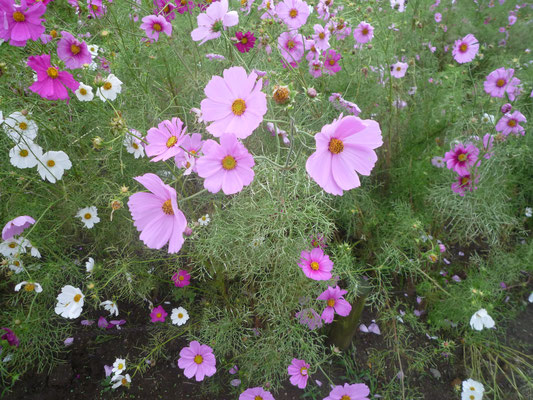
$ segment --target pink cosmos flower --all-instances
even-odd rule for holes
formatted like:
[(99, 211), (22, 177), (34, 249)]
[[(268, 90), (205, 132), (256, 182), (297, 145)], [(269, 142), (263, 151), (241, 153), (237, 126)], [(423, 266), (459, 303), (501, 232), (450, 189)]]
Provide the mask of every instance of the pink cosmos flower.
[(362, 44), (367, 43), (372, 40), (373, 36), (373, 32), (374, 30), (373, 26), (369, 24), (364, 21), (362, 21), (353, 32), (354, 39), (359, 43)]
[(324, 400), (369, 400), (370, 391), (367, 385), (361, 383), (357, 384), (351, 384), (345, 383), (344, 386), (338, 385), (333, 388), (330, 393), (328, 397), (324, 398)]
[(164, 16), (160, 15), (150, 15), (142, 18), (143, 24), (139, 28), (145, 30), (147, 37), (156, 41), (158, 41), (160, 33), (165, 33), (170, 38), (172, 31), (172, 24), (166, 20)]
[(300, 324), (305, 325), (311, 330), (317, 329), (322, 327), (323, 325), (322, 319), (321, 319), (319, 314), (312, 308), (305, 308), (295, 314), (295, 316)]
[(165, 120), (158, 124), (157, 128), (153, 127), (148, 130), (146, 138), (147, 143), (145, 149), (147, 156), (152, 157), (151, 162), (164, 161), (183, 152), (180, 146), (182, 145), (186, 135), (186, 128), (180, 118), (174, 117), (171, 121)]
[(58, 56), (65, 64), (66, 68), (73, 69), (81, 68), (85, 64), (90, 64), (92, 61), (91, 53), (89, 51), (86, 43), (78, 41), (73, 35), (65, 31), (61, 31), (61, 38), (57, 44), (57, 52)]
[(512, 68), (508, 69), (501, 67), (491, 72), (487, 77), (484, 83), (484, 91), (492, 97), (496, 97), (503, 98), (505, 91), (506, 93), (507, 86), (513, 77), (514, 71)]
[(290, 365), (288, 367), (288, 372), (290, 376), (290, 381), (292, 385), (296, 386), (301, 389), (305, 389), (309, 377), (308, 372), (310, 365), (303, 360), (298, 360), (300, 359), (293, 358)]
[(332, 49), (328, 49), (327, 51), (323, 53), (324, 58), (324, 66), (325, 72), (329, 74), (330, 75), (334, 75), (341, 70), (341, 66), (337, 62), (342, 58), (341, 54)]
[(172, 187), (165, 185), (157, 175), (148, 172), (147, 174), (133, 178), (153, 193), (136, 193), (130, 196), (128, 206), (131, 213), (134, 225), (141, 233), (140, 238), (149, 248), (156, 249), (162, 248), (165, 244), (169, 244), (168, 253), (177, 253), (181, 248), (184, 242), (183, 233), (188, 224), (182, 211), (178, 209), (176, 192)]
[(452, 191), (458, 194), (463, 198), (467, 191), (471, 192), (478, 188), (474, 186), (478, 181), (480, 176), (476, 176), (473, 182), (470, 174), (462, 175), (457, 176), (457, 180), (451, 186)]
[[(167, 21), (171, 21), (175, 19), (175, 15), (174, 10), (178, 7), (169, 0), (154, 0), (153, 3), (155, 8), (153, 11), (153, 15), (163, 16)], [(176, 3), (179, 3), (179, 0), (177, 0)]]
[(70, 98), (67, 91), (66, 87), (70, 88), (73, 91), (77, 90), (79, 86), (79, 82), (75, 81), (70, 73), (63, 71), (59, 71), (57, 67), (52, 66), (50, 63), (50, 55), (41, 55), (39, 56), (31, 56), (28, 58), (27, 65), (31, 68), (36, 71), (37, 77), (37, 81), (32, 84), (29, 89), (44, 98), (50, 100), (66, 100)]
[(153, 309), (150, 314), (151, 320), (152, 323), (159, 322), (165, 322), (165, 319), (168, 314), (163, 308), (160, 304), (159, 306)]
[(227, 195), (234, 194), (242, 190), (244, 186), (248, 186), (253, 181), (254, 175), (252, 168), (255, 164), (253, 157), (244, 146), (234, 134), (225, 134), (220, 139), (220, 144), (213, 140), (208, 140), (204, 143), (203, 150), (204, 156), (197, 160), (197, 165), (198, 175), (205, 179), (204, 186), (210, 193), (216, 193), (221, 190)]
[(438, 23), (440, 23), (442, 20), (442, 14), (440, 13), (435, 13), (434, 16), (435, 21)]
[(527, 122), (527, 120), (523, 114), (516, 109), (512, 114), (505, 114), (497, 123), (495, 127), (496, 131), (501, 133), (506, 136), (511, 133), (525, 135), (525, 128), (518, 124), (521, 122)]
[(183, 14), (186, 12), (192, 13), (192, 11), (195, 7), (195, 3), (193, 1), (187, 0), (176, 0), (176, 4), (177, 4), (176, 10), (179, 14)]
[(305, 49), (307, 52), (306, 56), (306, 60), (311, 63), (312, 62), (319, 61), (320, 55), (320, 53), (317, 47), (316, 48), (315, 40), (311, 39), (306, 39), (304, 45), (305, 45)]
[(452, 52), (454, 59), (460, 64), (469, 62), (473, 60), (477, 54), (479, 49), (479, 44), (477, 39), (471, 34), (467, 34), (464, 38), (456, 40)]
[(301, 0), (285, 0), (277, 4), (276, 9), (276, 13), (279, 18), (287, 25), (289, 29), (294, 30), (299, 28), (305, 24), (310, 13), (309, 8), (306, 2)]
[(20, 5), (15, 4), (14, 0), (0, 0), (0, 39), (7, 41), (13, 46), (24, 47), (29, 39), (37, 41), (45, 31), (45, 27), (43, 25), (44, 19), (40, 18), (46, 11), (46, 6), (41, 3), (28, 4), (27, 0), (20, 0)]
[(403, 62), (397, 62), (391, 66), (391, 75), (396, 78), (403, 78), (405, 75), (408, 68), (408, 64)]
[(186, 270), (181, 270), (181, 268), (178, 272), (173, 275), (171, 279), (174, 283), (176, 287), (184, 287), (189, 285), (190, 283), (191, 276), (190, 275)]
[(317, 78), (321, 76), (322, 74), (322, 69), (323, 65), (321, 61), (314, 61), (309, 64), (309, 73), (315, 78)]
[(312, 249), (310, 252), (304, 251), (301, 252), (299, 266), (307, 277), (314, 280), (327, 280), (331, 279), (331, 271), (333, 267), (333, 262), (330, 260), (328, 255), (325, 255), (322, 249), (320, 247)]
[(267, 110), (266, 96), (262, 91), (262, 79), (257, 80), (258, 76), (254, 71), (248, 75), (243, 67), (232, 67), (223, 71), (223, 78), (219, 76), (213, 76), (203, 91), (207, 97), (201, 103), (202, 116), (205, 121), (212, 122), (206, 129), (215, 137), (219, 137), (226, 133), (232, 133), (241, 139), (248, 137), (260, 125)]
[(250, 51), (254, 46), (256, 39), (252, 32), (247, 31), (246, 33), (238, 32), (235, 34), (237, 41), (235, 45), (240, 53), (246, 53)]
[[(176, 165), (180, 168), (184, 168), (189, 169), (191, 161), (195, 163), (195, 157), (198, 156), (201, 151), (204, 142), (200, 133), (193, 133), (190, 135), (185, 135), (182, 142), (180, 147), (185, 150), (178, 153), (175, 157), (175, 161)], [(193, 166), (193, 171), (196, 172), (196, 165)]]
[(228, 0), (222, 0), (219, 2), (214, 2), (207, 8), (206, 13), (199, 14), (197, 18), (198, 27), (191, 32), (191, 36), (194, 41), (200, 41), (200, 45), (209, 40), (215, 39), (221, 36), (221, 31), (228, 27), (237, 25), (239, 20), (237, 12), (235, 11), (228, 12)]
[(2, 237), (3, 241), (11, 239), (14, 236), (18, 235), (24, 231), (27, 228), (35, 223), (35, 221), (32, 217), (28, 216), (19, 216), (8, 222), (7, 222), (2, 231)]
[(334, 289), (329, 285), (326, 290), (318, 296), (317, 300), (326, 300), (326, 307), (322, 313), (321, 318), (326, 323), (331, 323), (334, 318), (334, 314), (336, 313), (341, 316), (348, 316), (350, 313), (352, 308), (350, 304), (342, 296), (348, 292), (345, 290), (341, 289), (337, 285)]
[(336, 195), (342, 195), (344, 190), (349, 190), (361, 185), (357, 173), (364, 175), (369, 175), (377, 160), (377, 156), (374, 150), (383, 144), (380, 127), (377, 122), (370, 120), (363, 120), (354, 116), (343, 117), (341, 113), (339, 118), (331, 123), (323, 126), (321, 132), (316, 134), (315, 138), (317, 150), (308, 159), (306, 163), (306, 169), (310, 176), (328, 193)]
[(2, 326), (1, 330), (5, 331), (5, 332), (1, 337), (0, 335), (0, 340), (6, 340), (10, 346), (18, 347), (20, 343), (20, 341), (16, 335), (11, 329)]
[(178, 363), (179, 368), (184, 369), (184, 375), (189, 379), (194, 376), (197, 381), (202, 381), (206, 376), (209, 377), (216, 373), (216, 360), (211, 347), (201, 344), (196, 341), (191, 341), (188, 347), (184, 347), (180, 352), (180, 356)]
[(87, 0), (88, 9), (90, 14), (93, 18), (99, 18), (106, 14), (106, 8), (103, 4), (103, 0)]
[(450, 151), (445, 153), (444, 161), (446, 162), (448, 169), (453, 170), (457, 173), (462, 176), (469, 174), (469, 169), (474, 165), (478, 158), (479, 150), (476, 146), (471, 143), (467, 143), (466, 146), (462, 144), (457, 144), (454, 149)]
[[(315, 33), (312, 36), (313, 42), (317, 49), (322, 50), (327, 50), (330, 46), (329, 42), (330, 32), (321, 25), (316, 23), (313, 28)], [(306, 40), (306, 48), (309, 49), (308, 45)]]
[(244, 392), (240, 394), (239, 399), (240, 400), (275, 400), (271, 393), (270, 392), (265, 390), (261, 387), (256, 387), (252, 388), (247, 388)]
[(295, 32), (285, 32), (281, 34), (278, 38), (278, 48), (280, 51), (281, 55), (286, 62), (294, 67), (300, 62), (303, 57), (304, 53), (304, 40), (302, 35)]

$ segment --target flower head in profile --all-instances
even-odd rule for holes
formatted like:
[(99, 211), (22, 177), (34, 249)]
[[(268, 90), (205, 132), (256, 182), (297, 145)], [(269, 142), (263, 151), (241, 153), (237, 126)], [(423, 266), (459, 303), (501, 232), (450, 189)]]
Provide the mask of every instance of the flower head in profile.
[(457, 173), (462, 176), (469, 174), (469, 169), (474, 165), (478, 158), (479, 153), (479, 149), (471, 143), (467, 143), (466, 145), (461, 144), (457, 144), (453, 149), (445, 153), (444, 161), (445, 161), (448, 169), (453, 170)]
[(66, 68), (71, 69), (81, 68), (85, 64), (90, 64), (92, 60), (91, 52), (90, 54), (86, 43), (78, 40), (70, 33), (62, 30), (61, 34), (61, 38), (57, 44), (57, 52), (58, 56), (65, 64)]
[(198, 27), (191, 32), (192, 41), (200, 41), (200, 45), (209, 40), (215, 39), (221, 36), (221, 33), (225, 28), (237, 25), (239, 20), (237, 11), (232, 11), (228, 12), (228, 0), (221, 0), (216, 2), (212, 2), (207, 9), (205, 13), (200, 13), (197, 18)]
[(40, 161), (37, 165), (37, 170), (43, 180), (47, 180), (54, 184), (57, 180), (61, 180), (65, 170), (69, 170), (72, 166), (72, 164), (67, 154), (62, 151), (49, 151), (40, 156)]
[(106, 300), (106, 301), (100, 303), (101, 308), (102, 307), (110, 313), (110, 316), (114, 315), (118, 317), (119, 313), (118, 307), (115, 301), (110, 300)]
[(205, 377), (209, 377), (215, 374), (216, 370), (216, 360), (211, 347), (201, 344), (196, 341), (191, 341), (188, 347), (184, 347), (180, 352), (180, 356), (178, 363), (179, 368), (184, 369), (184, 375), (189, 379), (194, 376), (197, 381), (202, 381)]
[(288, 367), (288, 373), (290, 376), (290, 381), (292, 385), (296, 386), (301, 389), (303, 389), (306, 387), (309, 376), (308, 374), (308, 370), (310, 366), (305, 360), (301, 360), (293, 358), (290, 365)]
[(520, 111), (516, 110), (510, 114), (506, 114), (500, 118), (495, 127), (496, 131), (501, 132), (505, 137), (511, 133), (525, 135), (525, 129), (519, 124), (522, 122), (527, 122), (526, 118)]
[(326, 307), (323, 312), (321, 316), (325, 323), (329, 323), (333, 322), (334, 314), (336, 313), (341, 316), (346, 316), (350, 314), (352, 306), (343, 298), (343, 295), (347, 293), (347, 291), (339, 288), (339, 286), (333, 287), (328, 286), (326, 290), (318, 296), (318, 300), (326, 300)]
[(4, 327), (0, 328), (0, 329), (4, 331), (4, 333), (0, 336), (0, 340), (6, 340), (10, 346), (18, 347), (20, 343), (20, 341), (16, 335), (11, 329)]
[(470, 321), (470, 325), (472, 329), (479, 331), (483, 330), (485, 328), (489, 329), (494, 327), (495, 323), (491, 316), (487, 313), (486, 309), (481, 309), (472, 315)]
[(470, 379), (466, 380), (462, 382), (462, 387), (461, 400), (481, 400), (484, 392), (484, 388), (483, 384), (470, 378)]
[(235, 47), (236, 45), (238, 51), (242, 53), (246, 53), (248, 52), (254, 47), (256, 39), (254, 35), (249, 31), (245, 32), (247, 33), (240, 32), (236, 32), (235, 37), (237, 41), (236, 40)]
[(189, 285), (190, 283), (191, 276), (190, 275), (186, 270), (181, 270), (181, 268), (178, 272), (173, 275), (171, 279), (174, 283), (176, 287), (184, 287)]
[(112, 388), (113, 389), (115, 389), (121, 386), (129, 387), (129, 386), (131, 382), (131, 378), (129, 374), (122, 375), (120, 374), (116, 374), (111, 378)]
[(304, 251), (301, 252), (299, 266), (307, 277), (314, 280), (327, 280), (331, 279), (331, 271), (333, 267), (333, 263), (320, 247), (312, 249), (310, 252)]
[(363, 120), (354, 116), (343, 117), (342, 115), (331, 123), (323, 126), (321, 131), (315, 135), (316, 146), (317, 150), (308, 159), (306, 163), (306, 169), (309, 175), (328, 193), (341, 196), (345, 190), (349, 190), (361, 186), (358, 174), (369, 175), (377, 160), (377, 156), (374, 150), (383, 144), (380, 127), (378, 123), (372, 120)]
[(408, 64), (403, 62), (398, 62), (392, 65), (391, 66), (391, 75), (396, 78), (403, 78), (405, 75), (408, 68)]
[(309, 6), (305, 1), (299, 0), (285, 0), (282, 2), (278, 3), (275, 10), (277, 17), (281, 19), (291, 30), (295, 30), (299, 28), (305, 24), (310, 13)]
[(39, 283), (35, 282), (23, 281), (16, 285), (14, 289), (17, 293), (23, 287), (24, 287), (24, 291), (29, 292), (41, 293), (43, 289), (42, 290), (42, 286)]
[(21, 0), (19, 5), (12, 0), (2, 0), (0, 3), (0, 16), (2, 14), (0, 28), (0, 39), (7, 41), (13, 46), (24, 47), (28, 40), (37, 41), (45, 31), (43, 23), (45, 20), (40, 18), (46, 11), (46, 6), (41, 2), (34, 2), (30, 3), (25, 0)]
[(141, 232), (140, 239), (150, 248), (155, 249), (159, 249), (168, 243), (168, 253), (177, 253), (181, 248), (184, 242), (183, 233), (187, 225), (186, 218), (182, 211), (178, 209), (176, 191), (171, 187), (167, 185), (156, 175), (148, 172), (147, 174), (134, 178), (152, 193), (136, 193), (129, 197), (128, 205), (134, 222), (134, 226)]
[(74, 287), (70, 285), (67, 285), (62, 288), (61, 293), (57, 297), (57, 304), (55, 307), (55, 313), (65, 318), (74, 319), (80, 316), (83, 308), (84, 302), (84, 296), (80, 289)]
[(479, 48), (479, 44), (477, 39), (471, 34), (467, 34), (464, 38), (456, 40), (453, 47), (452, 54), (455, 60), (460, 64), (470, 62), (474, 59), (478, 52)]
[(160, 305), (152, 309), (152, 310), (150, 314), (151, 320), (152, 323), (159, 322), (165, 322), (165, 318), (166, 318), (168, 314), (161, 305)]
[(172, 157), (180, 156), (183, 152), (181, 146), (185, 140), (187, 127), (186, 128), (180, 118), (175, 117), (170, 120), (165, 120), (159, 123), (157, 127), (150, 128), (147, 133), (146, 140), (148, 144), (146, 145), (145, 150), (148, 157), (152, 157), (151, 162), (164, 161)]
[(367, 43), (372, 40), (373, 36), (373, 32), (374, 30), (373, 26), (369, 24), (364, 21), (363, 21), (354, 29), (353, 34), (354, 38), (358, 43), (362, 44)]
[(328, 397), (323, 400), (369, 400), (370, 391), (367, 385), (362, 383), (352, 384), (345, 383), (343, 386), (339, 385), (335, 386), (331, 391)]
[(254, 388), (249, 388), (240, 394), (239, 399), (240, 400), (275, 400), (273, 396), (270, 392), (265, 390), (261, 387), (252, 387)]
[(8, 240), (15, 236), (19, 235), (26, 229), (35, 223), (35, 219), (29, 216), (19, 216), (7, 222), (2, 231), (2, 240)]
[(49, 100), (66, 100), (70, 98), (67, 89), (68, 88), (73, 91), (77, 90), (79, 86), (79, 82), (76, 81), (71, 74), (65, 71), (61, 71), (56, 67), (51, 65), (50, 60), (50, 55), (46, 54), (47, 55), (31, 56), (28, 58), (27, 65), (35, 71), (37, 75), (37, 81), (32, 84), (28, 89)]
[(143, 25), (142, 23), (139, 29), (143, 29), (146, 33), (147, 37), (156, 41), (158, 41), (160, 33), (165, 33), (170, 38), (172, 31), (172, 24), (166, 20), (164, 16), (160, 15), (150, 15), (142, 18)]
[(86, 228), (90, 229), (93, 228), (94, 224), (95, 224), (101, 221), (97, 214), (97, 209), (94, 205), (89, 207), (83, 208), (78, 211), (76, 215), (76, 217), (80, 218)]
[(213, 76), (203, 91), (207, 97), (201, 101), (201, 111), (204, 121), (212, 122), (206, 129), (214, 136), (219, 137), (226, 133), (235, 134), (237, 138), (243, 139), (252, 134), (262, 121), (267, 109), (266, 95), (262, 91), (262, 81), (254, 71), (248, 75), (243, 67), (232, 67), (223, 71), (223, 77)]

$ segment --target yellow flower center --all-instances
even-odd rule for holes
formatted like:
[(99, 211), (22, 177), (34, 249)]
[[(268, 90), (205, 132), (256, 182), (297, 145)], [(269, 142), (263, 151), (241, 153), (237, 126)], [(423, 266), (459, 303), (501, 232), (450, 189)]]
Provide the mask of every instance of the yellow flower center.
[(351, 400), (350, 396), (346, 395), (343, 395), (340, 400)]
[(331, 298), (327, 300), (327, 306), (329, 307), (333, 307), (335, 304), (335, 299)]
[(399, 66), (397, 67), (396, 68), (397, 71), (401, 71), (403, 69)]
[(161, 318), (162, 314), (161, 313), (157, 313), (156, 316), (157, 318)]
[(362, 32), (363, 35), (367, 35), (369, 32), (370, 31), (366, 28), (364, 28), (363, 27)]
[(178, 278), (178, 280), (183, 281), (184, 280), (184, 276), (182, 275), (181, 274)]
[(98, 11), (99, 7), (97, 5), (93, 4), (92, 7), (92, 8), (94, 11)]
[(307, 376), (307, 371), (308, 369), (306, 367), (302, 367), (300, 370), (300, 374), (305, 376), (306, 374)]
[(17, 22), (24, 22), (25, 20), (25, 16), (22, 12), (18, 11), (15, 11), (12, 16), (13, 16), (13, 19)]
[(334, 59), (330, 59), (329, 64), (331, 65), (335, 65), (336, 61)]
[(325, 34), (322, 32), (320, 32), (318, 36), (320, 39), (324, 39), (325, 38)]
[(295, 9), (291, 9), (289, 13), (289, 16), (292, 18), (296, 18), (298, 14), (298, 11)]
[(475, 391), (475, 389), (472, 385), (469, 389), (472, 391)]
[(52, 37), (53, 38), (57, 38), (58, 36), (58, 34), (56, 30), (52, 30), (51, 29), (50, 34)]
[(334, 138), (330, 140), (329, 145), (329, 151), (334, 154), (338, 154), (341, 153), (344, 149), (344, 145), (342, 141), (338, 139)]
[(181, 0), (180, 3), (183, 7), (184, 6), (187, 4), (187, 0)]
[(85, 95), (87, 94), (87, 90), (84, 88), (80, 88), (79, 92), (80, 92), (81, 95)]
[(47, 74), (50, 78), (54, 79), (58, 77), (58, 72), (59, 72), (57, 68), (53, 67), (49, 67), (47, 70)]
[(514, 127), (518, 124), (517, 123), (515, 120), (511, 119), (510, 119), (507, 124), (510, 127)]
[(124, 367), (125, 366), (121, 363), (119, 363), (117, 367), (118, 370), (122, 370)]
[(27, 157), (29, 154), (27, 150), (26, 149), (22, 149), (19, 153), (20, 156), (23, 157)]
[(222, 167), (226, 170), (233, 170), (236, 166), (237, 163), (234, 157), (230, 155), (226, 155), (222, 161)]
[(475, 396), (474, 395), (470, 395), (469, 397), (471, 400), (475, 400)]
[(179, 319), (183, 318), (183, 314), (182, 313), (178, 313), (178, 315), (177, 315)]
[(498, 79), (496, 83), (496, 86), (499, 87), (503, 87), (505, 84), (506, 83), (504, 79)]
[(128, 383), (127, 379), (126, 378), (122, 378), (121, 382), (123, 386), (124, 385), (127, 385)]
[(460, 52), (462, 52), (463, 53), (467, 51), (468, 47), (466, 43), (464, 43), (460, 45), (459, 48)]
[(175, 145), (178, 141), (177, 137), (176, 136), (172, 136), (167, 140), (166, 145), (166, 147), (169, 148)]
[(89, 219), (93, 216), (89, 213), (86, 213), (84, 216), (85, 219)]
[(247, 44), (248, 40), (246, 37), (244, 37), (241, 39), (241, 43), (243, 44)]
[(246, 108), (246, 104), (244, 100), (239, 98), (232, 103), (232, 111), (235, 115), (240, 116), (245, 112)]
[(80, 53), (81, 49), (80, 47), (74, 44), (72, 44), (70, 48), (71, 52), (74, 55), (78, 55), (76, 54)]
[(287, 43), (287, 47), (288, 49), (292, 49), (296, 46), (295, 45), (294, 41), (290, 40)]
[(24, 289), (29, 292), (34, 290), (35, 289), (35, 285), (32, 283), (28, 283), (26, 284)]
[(17, 261), (14, 261), (13, 264), (14, 265), (17, 267), (21, 266), (20, 265), (20, 263), (17, 259)]
[(172, 206), (170, 198), (169, 200), (167, 200), (163, 203), (162, 208), (163, 212), (167, 215), (174, 215), (174, 212)]
[(153, 26), (153, 29), (158, 32), (160, 32), (162, 29), (161, 25), (159, 23), (155, 23)]
[(81, 300), (82, 296), (81, 294), (76, 294), (74, 297), (74, 302), (79, 302)]
[(8, 247), (12, 248), (12, 249), (16, 247), (16, 243), (14, 242), (10, 242), (12, 243), (9, 243)]
[(113, 87), (112, 86), (111, 82), (105, 82), (104, 86), (103, 84), (103, 89), (108, 90), (109, 90)]
[(47, 164), (48, 167), (54, 167), (55, 165), (55, 161), (53, 160), (48, 160), (46, 164)]
[(254, 400), (263, 400), (263, 397), (262, 397), (258, 395), (257, 394), (254, 398)]
[(132, 146), (134, 149), (138, 149), (139, 147), (137, 143), (133, 142), (132, 145)]
[(23, 122), (19, 123), (19, 128), (22, 130), (26, 130), (28, 127), (27, 123)]
[(465, 177), (467, 176), (461, 178), (461, 185), (463, 185), (463, 186), (468, 184), (469, 182), (469, 177)]
[(319, 269), (319, 263), (315, 261), (313, 261), (310, 265), (311, 269), (315, 270), (315, 271)]
[(194, 358), (194, 362), (197, 364), (201, 364), (203, 361), (203, 357), (200, 355), (196, 355)]
[(464, 154), (460, 154), (458, 157), (458, 160), (462, 162), (466, 161), (467, 157), (467, 155), (463, 153)]

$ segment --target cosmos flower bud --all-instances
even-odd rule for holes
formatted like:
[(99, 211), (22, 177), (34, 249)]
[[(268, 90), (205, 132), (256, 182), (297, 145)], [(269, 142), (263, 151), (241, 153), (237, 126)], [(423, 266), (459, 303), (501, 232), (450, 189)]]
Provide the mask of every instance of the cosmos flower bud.
[(307, 90), (307, 94), (310, 98), (314, 98), (316, 97), (318, 93), (317, 93), (316, 89), (312, 88), (310, 88)]
[(274, 88), (273, 95), (273, 99), (276, 103), (281, 105), (286, 103), (289, 101), (290, 97), (290, 91), (288, 87), (289, 86), (282, 86), (276, 85)]

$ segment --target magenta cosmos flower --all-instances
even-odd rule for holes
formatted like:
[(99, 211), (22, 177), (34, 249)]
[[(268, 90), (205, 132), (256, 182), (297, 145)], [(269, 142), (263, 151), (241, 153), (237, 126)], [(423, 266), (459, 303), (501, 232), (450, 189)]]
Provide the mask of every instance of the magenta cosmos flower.
[(331, 279), (331, 271), (333, 267), (333, 262), (329, 258), (329, 256), (324, 254), (323, 250), (319, 247), (313, 249), (309, 252), (305, 251), (301, 252), (299, 266), (307, 277), (314, 280), (327, 280)]
[(238, 24), (238, 15), (236, 11), (228, 12), (228, 0), (222, 0), (218, 2), (214, 2), (207, 8), (206, 13), (199, 14), (197, 18), (198, 27), (191, 32), (191, 36), (194, 41), (200, 41), (200, 45), (209, 40), (215, 39), (221, 36), (221, 31), (228, 27), (234, 26)]
[(452, 183), (451, 187), (452, 191), (458, 194), (463, 198), (467, 191), (471, 192), (478, 188), (474, 186), (478, 181), (480, 176), (475, 176), (474, 181), (469, 173), (463, 176), (459, 175), (456, 179), (456, 182)]
[(142, 23), (139, 29), (143, 29), (146, 33), (147, 37), (156, 41), (158, 41), (160, 33), (164, 33), (170, 37), (172, 32), (172, 27), (171, 23), (166, 20), (164, 16), (160, 15), (150, 15), (142, 18), (143, 25)]
[(300, 359), (293, 358), (291, 363), (288, 367), (288, 373), (290, 376), (290, 381), (292, 385), (296, 386), (301, 389), (305, 389), (309, 377), (308, 372), (310, 365), (303, 360), (298, 360)]
[(333, 288), (329, 286), (326, 290), (318, 296), (318, 300), (326, 300), (326, 307), (322, 313), (321, 318), (326, 323), (331, 323), (334, 318), (334, 314), (336, 313), (341, 316), (346, 316), (350, 314), (352, 306), (342, 297), (348, 291), (341, 289), (337, 286)]
[(487, 77), (484, 83), (484, 89), (486, 93), (493, 97), (503, 98), (505, 92), (514, 92), (516, 87), (510, 87), (509, 84), (510, 84), (514, 74), (514, 69), (508, 69), (501, 67), (491, 72)]
[(252, 388), (247, 388), (244, 392), (240, 394), (239, 399), (240, 400), (275, 400), (271, 393), (270, 392), (265, 390), (261, 387), (256, 387)]
[(50, 100), (67, 100), (69, 97), (66, 87), (70, 88), (73, 91), (77, 90), (79, 86), (79, 82), (75, 81), (70, 73), (63, 71), (59, 71), (57, 67), (52, 66), (50, 63), (50, 55), (42, 55), (38, 56), (31, 56), (28, 58), (27, 65), (31, 68), (36, 71), (37, 77), (37, 81), (32, 84), (29, 89), (44, 98)]
[(2, 231), (2, 240), (8, 240), (17, 235), (21, 233), (27, 228), (35, 223), (35, 221), (32, 217), (28, 216), (19, 216), (8, 222), (7, 222)]
[(244, 146), (233, 134), (225, 134), (220, 139), (220, 144), (213, 140), (208, 140), (204, 143), (203, 150), (204, 156), (197, 160), (197, 169), (198, 175), (204, 179), (204, 186), (210, 193), (216, 193), (222, 190), (227, 195), (234, 194), (242, 190), (244, 186), (248, 186), (253, 181), (254, 175), (252, 168), (255, 164), (253, 157)]
[(6, 340), (10, 346), (13, 346), (18, 347), (20, 343), (20, 341), (16, 335), (11, 329), (2, 326), (1, 330), (5, 331), (5, 332), (1, 337), (0, 335), (0, 340)]
[(333, 388), (330, 393), (324, 400), (369, 400), (368, 398), (370, 391), (367, 385), (361, 383), (357, 384), (351, 384), (345, 383), (344, 386), (338, 385)]
[(444, 161), (446, 162), (448, 169), (453, 170), (457, 173), (462, 176), (469, 174), (469, 169), (474, 165), (478, 158), (479, 150), (476, 146), (471, 143), (467, 143), (466, 146), (462, 144), (457, 144), (454, 149), (450, 151), (445, 153)]
[(464, 38), (456, 40), (453, 47), (452, 54), (455, 60), (460, 64), (469, 62), (473, 60), (478, 52), (479, 48), (479, 44), (477, 39), (471, 34), (467, 34)]
[(43, 25), (44, 19), (40, 18), (46, 11), (46, 6), (39, 2), (29, 5), (26, 0), (21, 0), (19, 6), (12, 0), (0, 0), (0, 38), (9, 42), (10, 45), (21, 47), (25, 46), (27, 41), (30, 40), (37, 41), (45, 31), (45, 27)]
[(158, 124), (157, 128), (154, 127), (149, 129), (147, 133), (146, 140), (148, 144), (145, 147), (146, 154), (150, 157), (155, 157), (150, 160), (153, 162), (164, 161), (183, 152), (180, 146), (181, 146), (186, 136), (186, 128), (180, 118), (174, 117), (171, 121), (165, 120)]
[(243, 67), (232, 67), (223, 71), (223, 78), (219, 76), (213, 76), (203, 91), (207, 97), (201, 103), (201, 111), (204, 121), (213, 122), (206, 128), (214, 137), (219, 137), (226, 133), (232, 133), (241, 139), (248, 137), (260, 125), (267, 110), (266, 96), (262, 91), (262, 81), (254, 71), (248, 75)]
[(184, 287), (189, 285), (191, 276), (190, 275), (186, 270), (179, 270), (178, 272), (173, 275), (171, 279), (174, 283), (176, 287)]
[(148, 172), (147, 174), (133, 178), (153, 193), (136, 193), (129, 197), (128, 205), (134, 222), (134, 226), (141, 232), (140, 238), (149, 248), (156, 249), (162, 248), (165, 244), (169, 244), (168, 253), (177, 253), (181, 248), (184, 242), (183, 233), (187, 225), (186, 219), (182, 211), (178, 209), (176, 192), (172, 187), (165, 185), (157, 175)]
[(373, 32), (374, 30), (373, 26), (363, 21), (354, 29), (353, 34), (355, 40), (359, 43), (363, 44), (368, 42), (372, 40), (373, 36)]
[(342, 195), (344, 190), (349, 190), (360, 186), (360, 181), (357, 173), (364, 175), (369, 175), (377, 160), (377, 156), (374, 150), (383, 144), (380, 127), (377, 122), (370, 120), (363, 120), (354, 116), (343, 117), (341, 113), (340, 118), (324, 126), (321, 131), (315, 135), (316, 146), (317, 150), (308, 159), (306, 163), (306, 169), (310, 176), (328, 193), (336, 195)]
[(396, 78), (403, 78), (405, 75), (408, 68), (408, 64), (403, 62), (397, 62), (391, 66), (391, 75)]
[(521, 122), (527, 122), (527, 120), (523, 114), (516, 109), (512, 114), (505, 114), (497, 123), (495, 127), (496, 131), (501, 133), (506, 136), (511, 133), (525, 135), (525, 128), (518, 124)]
[(93, 18), (99, 18), (106, 14), (106, 8), (103, 4), (103, 0), (87, 0), (88, 9), (90, 14)]
[(180, 352), (180, 356), (178, 363), (179, 368), (184, 369), (184, 375), (188, 378), (195, 377), (196, 381), (202, 381), (206, 376), (209, 377), (215, 374), (216, 370), (216, 360), (211, 347), (201, 344), (196, 341), (191, 341), (188, 347), (183, 348)]
[(237, 40), (235, 44), (239, 52), (244, 53), (246, 53), (250, 51), (254, 46), (256, 39), (252, 33), (248, 31), (248, 32), (244, 33), (240, 32), (236, 32), (235, 36)]
[(152, 323), (159, 322), (165, 322), (165, 319), (168, 314), (163, 308), (160, 304), (159, 306), (154, 308), (151, 312), (150, 314), (151, 320)]
[(279, 18), (292, 30), (298, 29), (305, 24), (310, 13), (309, 7), (307, 3), (303, 1), (299, 0), (285, 0), (277, 4), (276, 9), (276, 13)]
[(337, 62), (342, 58), (341, 54), (337, 53), (336, 51), (332, 49), (328, 49), (327, 51), (323, 53), (324, 58), (324, 63), (323, 65), (326, 73), (330, 75), (334, 75), (341, 70), (341, 66)]
[(302, 35), (295, 32), (285, 32), (281, 34), (278, 38), (278, 48), (284, 60), (289, 64), (294, 67), (300, 62), (304, 55), (304, 40)]
[(65, 64), (66, 68), (73, 69), (81, 68), (85, 64), (90, 64), (92, 60), (91, 54), (89, 51), (86, 43), (78, 41), (73, 35), (65, 31), (61, 31), (61, 38), (57, 45), (57, 52), (58, 56)]

